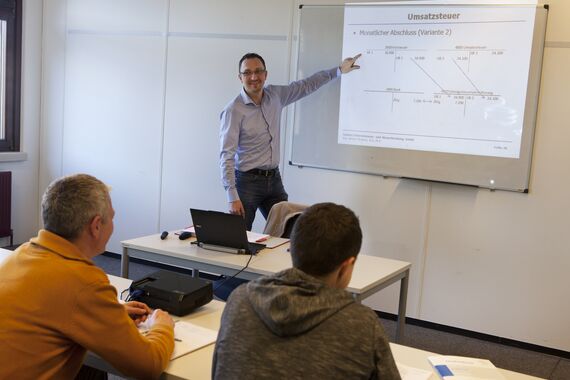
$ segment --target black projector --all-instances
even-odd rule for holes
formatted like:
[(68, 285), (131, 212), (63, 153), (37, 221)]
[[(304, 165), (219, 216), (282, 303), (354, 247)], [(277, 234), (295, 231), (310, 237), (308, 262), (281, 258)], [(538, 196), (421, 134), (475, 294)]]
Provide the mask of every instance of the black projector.
[(160, 270), (132, 283), (130, 287), (130, 299), (143, 302), (152, 308), (159, 308), (177, 316), (182, 316), (191, 312), (192, 310), (208, 303), (213, 299), (213, 287), (210, 281), (192, 277), (192, 276), (164, 270)]

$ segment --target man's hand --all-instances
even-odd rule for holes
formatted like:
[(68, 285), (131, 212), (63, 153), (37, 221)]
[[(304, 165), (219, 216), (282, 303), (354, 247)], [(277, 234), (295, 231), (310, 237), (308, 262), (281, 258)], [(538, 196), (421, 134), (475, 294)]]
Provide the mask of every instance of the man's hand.
[(343, 60), (343, 61), (339, 67), (342, 74), (345, 74), (353, 70), (361, 68), (360, 67), (360, 66), (355, 64), (358, 58), (360, 58), (361, 54), (357, 54), (356, 56), (347, 58)]
[(241, 200), (235, 200), (237, 201), (229, 202), (229, 211), (231, 214), (235, 214), (243, 216), (245, 216), (245, 211), (242, 203)]
[(157, 324), (166, 325), (172, 328), (174, 328), (174, 323), (175, 323), (171, 316), (166, 312), (159, 309), (155, 309), (153, 313), (149, 316), (149, 327), (151, 327)]
[(134, 321), (137, 326), (146, 320), (148, 316), (152, 313), (152, 309), (151, 309), (145, 304), (141, 302), (135, 301), (131, 301), (124, 303), (124, 307), (129, 315)]

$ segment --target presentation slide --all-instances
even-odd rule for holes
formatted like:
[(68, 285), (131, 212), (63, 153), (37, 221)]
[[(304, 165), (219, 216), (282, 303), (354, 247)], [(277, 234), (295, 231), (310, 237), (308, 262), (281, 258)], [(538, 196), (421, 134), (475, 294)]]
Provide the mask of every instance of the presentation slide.
[(511, 6), (505, 7), (483, 6), (346, 6), (344, 16), (343, 57), (363, 53), (358, 63), (362, 68), (342, 77), (339, 113), (338, 143), (365, 146), (510, 158), (519, 158), (536, 7), (532, 6)]

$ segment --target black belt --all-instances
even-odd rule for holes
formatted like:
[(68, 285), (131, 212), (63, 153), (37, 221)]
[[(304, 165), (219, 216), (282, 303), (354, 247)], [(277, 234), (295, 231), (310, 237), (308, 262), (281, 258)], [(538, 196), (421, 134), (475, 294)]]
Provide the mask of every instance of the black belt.
[(246, 173), (251, 174), (258, 175), (266, 177), (271, 177), (275, 176), (278, 172), (278, 169), (276, 168), (274, 169), (267, 170), (259, 169), (252, 169), (247, 171)]

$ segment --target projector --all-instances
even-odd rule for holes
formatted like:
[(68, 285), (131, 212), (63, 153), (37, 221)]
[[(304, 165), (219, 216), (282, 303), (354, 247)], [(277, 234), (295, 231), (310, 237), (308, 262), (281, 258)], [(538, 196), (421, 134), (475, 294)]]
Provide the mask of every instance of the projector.
[(210, 302), (213, 298), (213, 288), (211, 282), (203, 279), (195, 278), (189, 275), (181, 274), (175, 272), (160, 270), (149, 275), (132, 283), (129, 291), (131, 300), (143, 302), (152, 308), (159, 308), (177, 316), (182, 316), (188, 314), (193, 310)]

